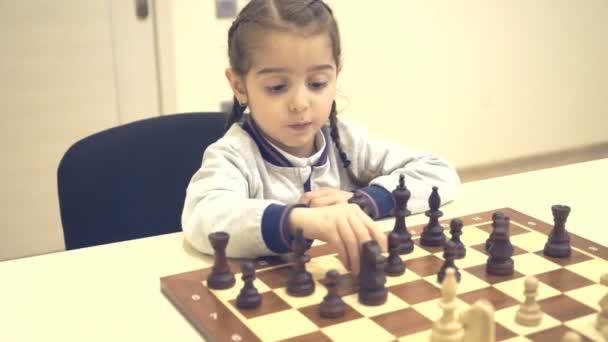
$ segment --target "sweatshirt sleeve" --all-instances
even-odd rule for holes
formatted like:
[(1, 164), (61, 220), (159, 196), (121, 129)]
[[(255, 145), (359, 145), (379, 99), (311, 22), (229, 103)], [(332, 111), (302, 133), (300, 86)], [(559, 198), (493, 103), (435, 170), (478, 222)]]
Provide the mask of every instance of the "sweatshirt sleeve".
[[(376, 219), (390, 215), (394, 205), (391, 192), (398, 186), (399, 174), (405, 175), (405, 185), (411, 193), (408, 208), (413, 214), (428, 210), (428, 199), (433, 186), (437, 186), (443, 204), (453, 201), (460, 187), (460, 179), (454, 167), (441, 157), (432, 153), (410, 150), (398, 144), (392, 143), (378, 139), (370, 139), (362, 128), (343, 125), (340, 133), (348, 139), (349, 156), (353, 162), (354, 171), (359, 177), (367, 170), (376, 171), (380, 176), (372, 180), (368, 186), (356, 190), (355, 192), (361, 200), (366, 202), (369, 214)], [(346, 134), (342, 133), (343, 129)]]
[(188, 186), (181, 221), (186, 240), (194, 247), (203, 253), (214, 254), (208, 238), (209, 233), (220, 231), (227, 232), (231, 236), (225, 253), (230, 257), (254, 257), (289, 252), (292, 238), (289, 232), (287, 221), (290, 211), (298, 205), (288, 205), (272, 200), (250, 198), (250, 192), (255, 180), (255, 168), (248, 164), (237, 149), (227, 144), (216, 143), (208, 147), (204, 155), (201, 168), (194, 174)]

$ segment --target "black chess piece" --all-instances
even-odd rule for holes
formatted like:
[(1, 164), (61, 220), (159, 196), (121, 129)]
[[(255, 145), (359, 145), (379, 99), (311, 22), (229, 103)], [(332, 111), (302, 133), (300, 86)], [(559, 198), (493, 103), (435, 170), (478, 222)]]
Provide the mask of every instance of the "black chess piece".
[(235, 283), (235, 279), (234, 275), (231, 271), (227, 260), (225, 250), (229, 240), (229, 234), (225, 232), (216, 232), (209, 234), (208, 238), (214, 250), (214, 255), (215, 255), (213, 267), (207, 278), (207, 284), (209, 288), (216, 289), (224, 289), (231, 288)]
[(405, 218), (412, 213), (407, 208), (407, 203), (412, 193), (406, 188), (404, 175), (399, 175), (399, 184), (392, 193), (395, 205), (393, 212), (395, 219), (394, 226), (392, 232), (396, 233), (399, 239), (398, 254), (407, 254), (412, 252), (414, 247), (411, 234), (407, 229)]
[(238, 308), (245, 309), (251, 309), (259, 307), (262, 301), (262, 298), (255, 287), (254, 288), (253, 282), (255, 279), (255, 269), (254, 265), (252, 261), (245, 261), (241, 264), (242, 278), (244, 285), (236, 299), (236, 304)]
[(361, 266), (358, 278), (359, 282), (358, 298), (360, 303), (372, 306), (381, 305), (387, 301), (388, 291), (385, 286), (386, 280), (385, 270), (386, 259), (381, 253), (380, 245), (374, 239), (366, 242), (362, 244), (360, 259)]
[(444, 257), (444, 262), (439, 271), (437, 275), (437, 282), (442, 283), (445, 277), (446, 269), (451, 267), (455, 270), (455, 274), (457, 282), (460, 282), (461, 276), (460, 272), (455, 264), (455, 259), (457, 251), (457, 245), (453, 240), (449, 240), (444, 243), (443, 249), (444, 247), (443, 259)]
[(306, 271), (305, 264), (310, 261), (310, 256), (306, 254), (307, 244), (305, 238), (304, 239), (302, 229), (297, 229), (295, 236), (292, 242), (292, 249), (294, 253), (293, 260), (293, 266), (287, 284), (287, 293), (292, 296), (299, 297), (310, 295), (314, 292), (315, 286), (311, 273)]
[(443, 227), (439, 224), (439, 218), (444, 215), (439, 209), (441, 201), (438, 191), (438, 187), (434, 186), (428, 200), (429, 206), (429, 210), (424, 213), (429, 219), (429, 223), (425, 226), (421, 235), (420, 243), (424, 246), (440, 246), (444, 244), (446, 237), (443, 231)]
[(399, 236), (394, 231), (389, 233), (388, 240), (388, 251), (389, 255), (387, 259), (387, 263), (385, 269), (387, 275), (392, 276), (397, 276), (402, 275), (405, 271), (405, 264), (401, 258), (399, 252), (399, 248), (402, 242)]
[(490, 247), (493, 240), (494, 233), (496, 229), (496, 227), (498, 223), (497, 221), (503, 220), (505, 217), (504, 213), (500, 211), (497, 211), (493, 213), (492, 218), (492, 231), (490, 235), (486, 241), (485, 246), (486, 251), (488, 251)]
[(450, 224), (450, 228), (451, 240), (456, 246), (455, 255), (455, 259), (460, 259), (464, 258), (466, 254), (466, 250), (464, 245), (460, 239), (462, 232), (463, 223), (461, 219), (457, 218), (451, 220)]
[(326, 273), (326, 285), (328, 292), (319, 307), (319, 313), (322, 318), (331, 318), (329, 319), (338, 318), (344, 316), (346, 308), (346, 306), (342, 299), (338, 294), (338, 283), (339, 273), (335, 270), (331, 270)]
[(571, 256), (571, 250), (570, 237), (565, 227), (565, 224), (570, 212), (570, 207), (563, 205), (554, 205), (551, 207), (554, 220), (554, 225), (552, 230), (550, 233), (544, 248), (544, 255), (557, 258), (565, 258)]
[(512, 257), (514, 250), (509, 237), (509, 218), (506, 217), (502, 220), (498, 220), (496, 229), (495, 229), (493, 241), (488, 251), (490, 255), (487, 261), (486, 268), (486, 272), (491, 275), (506, 276), (512, 275), (514, 272), (514, 265)]

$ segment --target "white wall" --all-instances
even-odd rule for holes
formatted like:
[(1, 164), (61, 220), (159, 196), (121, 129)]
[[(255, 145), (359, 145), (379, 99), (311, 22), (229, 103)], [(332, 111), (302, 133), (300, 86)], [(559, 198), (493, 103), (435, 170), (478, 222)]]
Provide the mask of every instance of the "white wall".
[[(608, 141), (608, 4), (606, 0), (516, 0), (510, 1), (488, 0), (422, 0), (414, 1), (390, 0), (368, 1), (332, 0), (332, 4), (339, 22), (343, 40), (344, 68), (339, 80), (341, 116), (364, 122), (373, 134), (411, 146), (441, 153), (460, 168), (513, 158), (584, 146)], [(214, 1), (181, 0), (173, 3), (177, 111), (219, 110), (219, 102), (232, 99), (223, 74), (227, 65), (226, 36), (231, 20), (215, 19)]]

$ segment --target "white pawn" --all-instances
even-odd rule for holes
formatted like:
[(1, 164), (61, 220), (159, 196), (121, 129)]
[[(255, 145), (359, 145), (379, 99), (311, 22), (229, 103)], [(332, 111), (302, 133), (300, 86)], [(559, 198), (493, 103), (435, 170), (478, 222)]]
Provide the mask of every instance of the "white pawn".
[(576, 333), (572, 331), (567, 331), (563, 336), (561, 340), (561, 342), (581, 342), (582, 340), (579, 334)]
[[(597, 330), (603, 333), (603, 329), (608, 329), (608, 293), (599, 301), (600, 311), (598, 314), (596, 325)], [(608, 286), (608, 273), (603, 275), (600, 279), (600, 284), (605, 285), (603, 286)]]
[(524, 285), (524, 289), (525, 301), (520, 306), (515, 317), (515, 321), (521, 325), (528, 326), (537, 326), (541, 323), (542, 317), (542, 311), (536, 301), (536, 298), (538, 294), (538, 281), (536, 277), (532, 276), (526, 278)]
[(435, 322), (432, 329), (430, 342), (462, 342), (464, 335), (464, 330), (462, 325), (456, 317), (455, 312), (457, 308), (456, 298), (457, 286), (457, 282), (454, 268), (449, 267), (446, 271), (444, 280), (441, 288), (442, 296), (439, 305), (443, 311), (443, 315), (439, 320)]
[(482, 299), (475, 302), (475, 304), (465, 311), (460, 314), (460, 321), (462, 322), (465, 332), (463, 342), (495, 342), (496, 340), (494, 316), (494, 309), (492, 305), (489, 301)]

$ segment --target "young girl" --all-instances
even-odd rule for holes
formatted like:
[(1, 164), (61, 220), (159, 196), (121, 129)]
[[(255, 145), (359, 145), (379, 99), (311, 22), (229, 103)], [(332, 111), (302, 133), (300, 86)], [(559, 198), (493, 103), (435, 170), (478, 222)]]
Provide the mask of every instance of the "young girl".
[[(367, 139), (362, 130), (338, 120), (335, 106), (336, 82), (342, 65), (340, 38), (336, 21), (330, 8), (322, 0), (251, 0), (242, 10), (228, 31), (228, 50), (230, 66), (225, 73), (235, 96), (227, 132), (223, 137), (206, 149), (201, 167), (193, 177), (188, 187), (182, 218), (182, 225), (187, 240), (196, 248), (205, 253), (214, 253), (207, 236), (212, 232), (225, 231), (231, 235), (226, 254), (231, 257), (255, 257), (289, 252), (295, 229), (300, 227), (309, 241), (317, 239), (334, 245), (342, 264), (358, 273), (360, 244), (373, 238), (386, 247), (386, 239), (373, 220), (389, 215), (393, 206), (391, 191), (397, 186), (399, 175), (404, 174), (407, 187), (413, 193), (407, 207), (413, 212), (426, 211), (432, 186), (438, 186), (444, 202), (452, 200), (459, 185), (459, 178), (453, 167), (435, 155), (407, 151), (400, 146)], [(364, 209), (351, 203), (354, 193)]]

